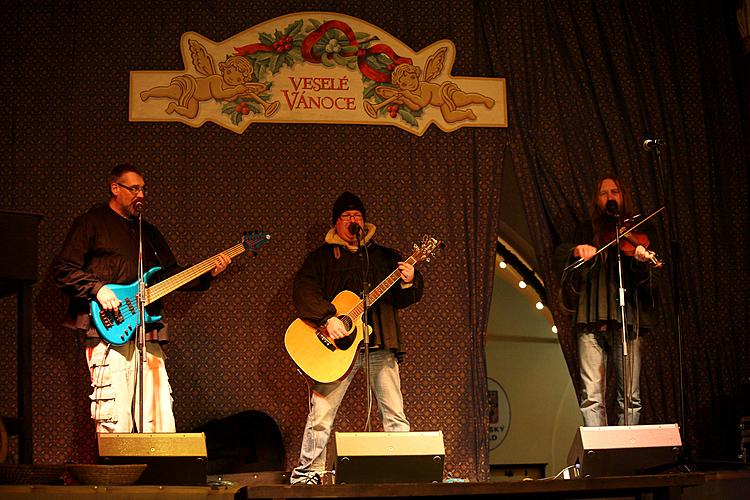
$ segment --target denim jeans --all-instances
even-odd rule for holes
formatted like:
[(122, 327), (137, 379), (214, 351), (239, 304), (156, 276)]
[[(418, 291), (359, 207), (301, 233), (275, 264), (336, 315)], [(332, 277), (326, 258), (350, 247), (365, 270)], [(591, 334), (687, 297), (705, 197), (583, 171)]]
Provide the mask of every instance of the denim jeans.
[[(612, 356), (615, 363), (617, 385), (618, 425), (624, 425), (624, 382), (622, 358), (622, 332), (620, 328), (611, 328), (604, 331), (595, 331), (587, 329), (578, 332), (578, 356), (582, 385), (580, 401), (580, 409), (583, 416), (585, 426), (608, 426), (606, 408), (606, 384), (608, 355)], [(641, 403), (640, 397), (641, 337), (628, 340), (628, 354), (626, 362), (630, 372), (630, 406), (628, 414), (628, 425), (638, 425), (640, 419)]]
[[(364, 359), (363, 350), (357, 357), (351, 371), (343, 380), (331, 383), (317, 383), (311, 395), (310, 410), (305, 427), (298, 466), (291, 472), (291, 483), (302, 481), (311, 474), (321, 474), (325, 471), (326, 449), (337, 411), (347, 390)], [(404, 413), (398, 365), (394, 353), (389, 350), (375, 350), (370, 353), (370, 380), (382, 418), (384, 430), (388, 432), (409, 432), (410, 426)]]

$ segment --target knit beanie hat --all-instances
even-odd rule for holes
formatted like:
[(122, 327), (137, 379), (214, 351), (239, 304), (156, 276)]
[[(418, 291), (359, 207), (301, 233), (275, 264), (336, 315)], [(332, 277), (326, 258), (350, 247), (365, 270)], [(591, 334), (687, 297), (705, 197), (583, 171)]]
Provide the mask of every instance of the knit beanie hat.
[(359, 197), (350, 192), (346, 191), (341, 194), (336, 200), (333, 205), (332, 216), (332, 223), (335, 225), (341, 214), (347, 211), (354, 210), (360, 211), (364, 219), (365, 215), (365, 208), (363, 203)]

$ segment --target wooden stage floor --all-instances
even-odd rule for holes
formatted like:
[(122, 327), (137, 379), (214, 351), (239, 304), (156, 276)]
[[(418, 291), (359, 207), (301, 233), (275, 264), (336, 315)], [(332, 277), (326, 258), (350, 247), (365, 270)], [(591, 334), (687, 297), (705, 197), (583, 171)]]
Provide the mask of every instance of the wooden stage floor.
[(157, 500), (198, 499), (221, 500), (314, 498), (321, 499), (352, 499), (385, 498), (393, 499), (453, 497), (457, 498), (548, 499), (621, 498), (652, 498), (656, 500), (694, 500), (747, 498), (750, 491), (750, 471), (706, 473), (701, 472), (655, 475), (526, 481), (467, 483), (354, 484), (334, 485), (295, 485), (279, 484), (276, 476), (269, 482), (267, 473), (230, 475), (222, 477), (225, 482), (208, 486), (80, 486), (0, 485), (0, 500), (56, 499), (84, 499), (131, 500), (152, 499)]

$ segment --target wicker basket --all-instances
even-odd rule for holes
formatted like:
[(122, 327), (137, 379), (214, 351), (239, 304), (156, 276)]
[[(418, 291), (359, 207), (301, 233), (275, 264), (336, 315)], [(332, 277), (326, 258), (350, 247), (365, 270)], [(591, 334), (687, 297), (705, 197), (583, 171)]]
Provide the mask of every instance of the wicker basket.
[(99, 465), (89, 464), (69, 464), (67, 469), (71, 476), (80, 484), (85, 485), (117, 486), (132, 485), (141, 477), (147, 466), (146, 464)]
[(0, 464), (0, 484), (37, 484), (41, 485), (55, 483), (63, 484), (61, 479), (66, 470), (66, 465), (24, 464)]

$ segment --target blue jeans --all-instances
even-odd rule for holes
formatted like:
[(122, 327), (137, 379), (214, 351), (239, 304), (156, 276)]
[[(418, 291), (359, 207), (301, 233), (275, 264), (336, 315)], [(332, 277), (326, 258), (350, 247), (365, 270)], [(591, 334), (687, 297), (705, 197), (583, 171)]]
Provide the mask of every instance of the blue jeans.
[[(608, 426), (606, 409), (606, 379), (608, 354), (612, 355), (615, 363), (617, 384), (618, 425), (624, 425), (624, 382), (622, 358), (622, 332), (620, 328), (611, 328), (604, 331), (595, 331), (587, 329), (578, 332), (578, 356), (582, 386), (580, 401), (580, 409), (583, 416), (585, 426)], [(630, 373), (630, 406), (628, 414), (628, 425), (638, 425), (640, 419), (641, 403), (640, 397), (641, 337), (628, 340), (628, 354), (626, 362)]]
[[(351, 371), (343, 380), (331, 383), (317, 383), (314, 387), (310, 402), (310, 410), (305, 427), (298, 466), (291, 472), (290, 483), (296, 483), (313, 474), (321, 474), (325, 471), (326, 449), (337, 411), (347, 390), (364, 359), (364, 351), (357, 356)], [(410, 426), (404, 413), (398, 365), (394, 353), (389, 350), (375, 350), (370, 353), (370, 380), (382, 418), (384, 430), (388, 432), (409, 432)]]

